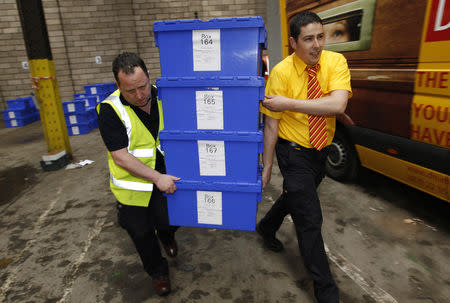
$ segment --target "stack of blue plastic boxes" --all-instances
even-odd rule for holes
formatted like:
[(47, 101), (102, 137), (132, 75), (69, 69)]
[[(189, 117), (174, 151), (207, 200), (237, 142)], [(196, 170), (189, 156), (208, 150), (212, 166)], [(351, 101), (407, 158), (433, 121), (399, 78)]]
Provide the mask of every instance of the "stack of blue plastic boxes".
[(106, 97), (117, 89), (115, 83), (100, 83), (102, 84), (85, 85), (85, 93), (78, 93), (74, 94), (74, 101), (66, 101), (62, 103), (69, 136), (86, 134), (98, 127), (98, 122), (95, 107), (99, 102), (103, 101)]
[(165, 154), (167, 173), (182, 178), (176, 183), (178, 190), (168, 197), (169, 218), (172, 225), (244, 230), (255, 230), (257, 204), (261, 199), (261, 179), (257, 156), (262, 152), (262, 132), (259, 121), (259, 101), (264, 99), (264, 78), (260, 77), (261, 53), (266, 46), (266, 33), (262, 17), (213, 19), (208, 21), (196, 20), (186, 20), (155, 22), (153, 29), (155, 34), (155, 44), (159, 47), (162, 77), (156, 81), (159, 97), (162, 101), (165, 128), (160, 134), (160, 140)]
[(2, 112), (6, 127), (19, 127), (24, 126), (35, 121), (40, 120), (40, 116), (39, 112), (36, 107), (32, 96), (27, 96), (29, 97), (20, 98), (6, 101), (8, 106), (8, 108)]

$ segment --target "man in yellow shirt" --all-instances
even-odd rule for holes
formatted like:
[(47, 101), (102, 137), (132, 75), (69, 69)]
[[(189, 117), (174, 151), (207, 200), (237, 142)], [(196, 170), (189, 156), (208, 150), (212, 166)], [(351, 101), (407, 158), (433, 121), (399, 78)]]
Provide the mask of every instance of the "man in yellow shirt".
[(256, 230), (263, 238), (265, 246), (269, 249), (277, 252), (283, 250), (283, 244), (275, 236), (286, 215), (290, 214), (295, 225), (299, 247), (305, 265), (314, 281), (314, 292), (318, 302), (339, 303), (338, 289), (331, 275), (321, 233), (322, 219), (320, 204), (316, 189), (325, 175), (325, 165), (329, 146), (332, 142), (336, 126), (335, 115), (344, 113), (348, 99), (351, 95), (350, 74), (346, 60), (341, 54), (323, 50), (325, 37), (321, 18), (311, 12), (301, 12), (293, 18), (290, 24), (290, 36), (289, 41), (294, 53), (278, 64), (270, 73), (266, 88), (266, 99), (262, 104), (261, 111), (265, 116), (263, 164), (263, 188), (270, 180), (274, 151), (276, 152), (279, 167), (283, 176), (283, 192), (264, 218), (257, 225)]

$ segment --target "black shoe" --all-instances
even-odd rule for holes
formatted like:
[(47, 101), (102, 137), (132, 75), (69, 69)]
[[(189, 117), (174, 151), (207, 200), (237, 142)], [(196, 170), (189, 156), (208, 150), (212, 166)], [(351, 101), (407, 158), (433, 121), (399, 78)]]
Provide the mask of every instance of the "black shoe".
[(284, 247), (280, 240), (279, 240), (274, 236), (276, 235), (271, 235), (265, 232), (261, 225), (260, 221), (256, 226), (256, 230), (258, 233), (263, 239), (265, 247), (275, 252), (281, 252), (284, 248)]
[(176, 240), (173, 238), (172, 240), (167, 243), (162, 243), (164, 249), (167, 255), (168, 256), (172, 258), (176, 257), (178, 252), (178, 249)]
[(153, 286), (156, 292), (159, 296), (164, 296), (170, 293), (171, 292), (171, 288), (169, 276), (168, 275), (164, 275), (164, 276), (153, 278), (152, 279)]

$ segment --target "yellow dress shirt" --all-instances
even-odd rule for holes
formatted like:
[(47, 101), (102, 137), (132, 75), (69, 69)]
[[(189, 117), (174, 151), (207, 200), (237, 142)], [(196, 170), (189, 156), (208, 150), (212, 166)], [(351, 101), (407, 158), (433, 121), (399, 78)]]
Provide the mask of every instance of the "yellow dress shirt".
[[(265, 91), (265, 95), (279, 95), (294, 99), (307, 99), (307, 89), (308, 75), (305, 69), (307, 65), (293, 53), (274, 67), (269, 76)], [(328, 96), (334, 90), (349, 90), (349, 99), (352, 95), (350, 80), (350, 74), (345, 57), (341, 54), (329, 51), (323, 50), (319, 62), (320, 68), (318, 74), (318, 80), (322, 90), (323, 96)], [(260, 105), (260, 111), (264, 114), (280, 121), (278, 135), (282, 138), (297, 143), (306, 148), (312, 148), (309, 136), (309, 129), (308, 114), (291, 111), (274, 112)], [(327, 130), (327, 145), (330, 145), (334, 136), (336, 125), (336, 121), (335, 116), (326, 116)]]

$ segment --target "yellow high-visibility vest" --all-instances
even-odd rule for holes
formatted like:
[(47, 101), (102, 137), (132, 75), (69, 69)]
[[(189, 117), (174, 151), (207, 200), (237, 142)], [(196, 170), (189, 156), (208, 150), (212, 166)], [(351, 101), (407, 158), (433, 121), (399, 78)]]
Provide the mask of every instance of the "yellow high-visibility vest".
[[(161, 150), (159, 138), (155, 139), (130, 106), (122, 104), (120, 100), (120, 91), (117, 90), (101, 102), (111, 105), (125, 126), (128, 138), (128, 152), (148, 166), (155, 169), (157, 149)], [(147, 207), (151, 197), (153, 189), (153, 183), (143, 178), (138, 177), (131, 174), (126, 170), (116, 164), (113, 159), (110, 152), (108, 150), (108, 162), (110, 173), (110, 187), (113, 194), (119, 202), (126, 205)], [(159, 133), (164, 127), (162, 105), (161, 101), (157, 98), (157, 102), (159, 113)], [(99, 106), (97, 106), (97, 112), (99, 112)]]

